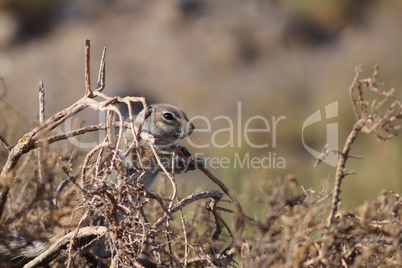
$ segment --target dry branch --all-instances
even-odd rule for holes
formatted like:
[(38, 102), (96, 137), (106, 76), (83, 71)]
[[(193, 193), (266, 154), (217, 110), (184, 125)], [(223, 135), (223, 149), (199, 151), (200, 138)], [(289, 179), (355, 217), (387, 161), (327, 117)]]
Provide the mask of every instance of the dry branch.
[(91, 85), (90, 72), (90, 40), (87, 40), (86, 39), (84, 49), (85, 47), (85, 96), (90, 96), (92, 93)]
[(0, 140), (5, 148), (9, 151), (12, 149), (8, 141), (0, 134)]
[(30, 268), (36, 267), (45, 263), (59, 252), (59, 251), (70, 243), (72, 239), (79, 239), (91, 236), (104, 236), (107, 232), (107, 228), (103, 226), (91, 226), (89, 227), (85, 227), (81, 228), (76, 232), (71, 232), (65, 235), (59, 239), (54, 243), (44, 252), (34, 259), (25, 265), (24, 268)]
[(67, 119), (71, 117), (77, 113), (88, 107), (88, 103), (85, 102), (85, 99), (82, 99), (77, 102), (71, 106), (60, 112), (51, 117), (28, 133), (23, 136), (18, 142), (11, 150), (9, 154), (6, 162), (0, 175), (0, 180), (7, 183), (2, 184), (2, 188), (0, 191), (0, 217), (2, 215), (7, 198), (8, 193), (13, 182), (12, 173), (20, 158), (23, 155), (35, 148), (34, 144), (40, 137), (40, 136), (57, 127)]
[(206, 167), (199, 165), (196, 161), (179, 150), (176, 150), (176, 153), (195, 166), (201, 171), (214, 183), (219, 186), (222, 190), (231, 200), (235, 208), (236, 213), (236, 217), (234, 235), (233, 239), (235, 243), (234, 243), (238, 250), (240, 250), (242, 243), (241, 238), (245, 227), (245, 223), (246, 215), (242, 207), (235, 194), (220, 180), (209, 171)]
[[(355, 70), (355, 76), (349, 88), (349, 96), (356, 119), (351, 131), (348, 136), (342, 150), (339, 154), (339, 158), (335, 176), (335, 182), (331, 206), (331, 211), (327, 220), (327, 228), (331, 227), (340, 202), (339, 196), (341, 192), (341, 184), (346, 175), (354, 174), (346, 171), (346, 163), (348, 159), (353, 157), (349, 153), (353, 144), (359, 133), (372, 134), (379, 139), (384, 141), (392, 138), (396, 136), (401, 128), (401, 123), (396, 120), (402, 119), (402, 107), (400, 102), (394, 99), (394, 89), (386, 91), (378, 87), (377, 79), (379, 74), (379, 67), (375, 65), (371, 78), (361, 79), (361, 69), (359, 65)], [(365, 90), (374, 93), (374, 99), (370, 101), (365, 99)], [(388, 136), (383, 136), (382, 131), (386, 132)]]
[[(169, 212), (171, 215), (182, 209), (186, 206), (192, 203), (202, 199), (212, 198), (220, 200), (223, 196), (223, 194), (219, 191), (205, 191), (207, 192), (194, 193), (181, 200), (181, 201), (170, 209), (169, 208)], [(157, 227), (161, 225), (169, 216), (169, 215), (170, 214), (166, 213), (162, 216), (153, 224), (152, 229)]]

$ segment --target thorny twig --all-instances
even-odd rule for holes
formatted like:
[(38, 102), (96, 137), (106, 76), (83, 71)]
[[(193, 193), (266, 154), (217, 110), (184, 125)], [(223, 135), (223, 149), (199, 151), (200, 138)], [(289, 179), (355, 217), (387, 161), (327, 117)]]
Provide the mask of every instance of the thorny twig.
[[(326, 144), (322, 150), (320, 155), (318, 156), (316, 161), (314, 165), (314, 167), (316, 167), (331, 153), (338, 154), (338, 155), (342, 154), (342, 152), (336, 149), (330, 149), (328, 148), (328, 144)], [(359, 155), (351, 155), (349, 154), (348, 158), (361, 159), (363, 159), (363, 157)]]
[(221, 188), (224, 193), (230, 198), (232, 202), (235, 207), (236, 213), (235, 231), (233, 239), (234, 239), (234, 244), (239, 251), (242, 244), (241, 239), (245, 226), (245, 219), (247, 218), (245, 213), (236, 196), (231, 189), (227, 187), (224, 183), (211, 173), (208, 169), (203, 166), (198, 165), (196, 161), (179, 150), (176, 150), (176, 153), (182, 157), (187, 161), (194, 165), (208, 177), (212, 181)]
[[(335, 177), (335, 182), (331, 206), (331, 211), (327, 221), (327, 228), (331, 227), (340, 201), (339, 197), (341, 190), (341, 183), (345, 176), (353, 173), (346, 171), (346, 163), (348, 159), (352, 157), (349, 153), (352, 145), (359, 133), (372, 134), (381, 140), (386, 140), (395, 137), (398, 133), (401, 127), (400, 122), (398, 125), (397, 120), (402, 118), (402, 112), (401, 103), (393, 98), (394, 89), (386, 91), (378, 87), (377, 79), (379, 74), (379, 67), (375, 66), (371, 78), (361, 79), (361, 69), (359, 65), (355, 70), (355, 76), (349, 90), (349, 95), (350, 99), (356, 119), (352, 129), (347, 138), (343, 148), (339, 156)], [(375, 94), (374, 100), (370, 102), (364, 98), (364, 89), (366, 88)], [(383, 130), (388, 136), (380, 134)], [(389, 106), (385, 106), (390, 102)]]

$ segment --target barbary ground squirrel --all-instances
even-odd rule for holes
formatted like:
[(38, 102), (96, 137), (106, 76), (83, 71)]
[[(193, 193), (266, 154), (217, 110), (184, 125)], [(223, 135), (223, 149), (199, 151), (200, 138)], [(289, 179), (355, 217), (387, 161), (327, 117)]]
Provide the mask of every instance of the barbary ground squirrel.
[[(138, 114), (134, 122), (135, 130), (136, 133), (140, 132), (137, 145), (127, 157), (122, 161), (130, 171), (130, 184), (136, 185), (138, 179), (147, 191), (155, 181), (158, 174), (162, 170), (161, 163), (168, 172), (183, 173), (196, 168), (193, 164), (188, 163), (187, 161), (173, 153), (175, 148), (180, 150), (186, 155), (190, 156), (189, 151), (185, 147), (177, 145), (181, 140), (191, 135), (194, 129), (194, 125), (189, 120), (184, 112), (180, 109), (174, 106), (166, 104), (157, 104), (149, 106)], [(68, 186), (59, 194), (67, 196), (74, 192), (76, 200), (74, 206), (63, 206), (63, 197), (59, 197), (62, 201), (57, 202), (59, 213), (58, 226), (55, 227), (47, 242), (27, 242), (23, 238), (13, 234), (8, 234), (4, 235), (0, 244), (0, 262), (7, 262), (11, 265), (21, 266), (45, 251), (55, 241), (65, 233), (77, 227), (78, 222), (83, 214), (85, 210), (77, 210), (76, 203), (82, 200), (82, 196), (78, 195), (74, 185)], [(125, 135), (125, 139), (128, 146), (134, 142), (133, 129), (127, 128)], [(117, 183), (117, 178), (116, 170), (112, 170), (111, 174), (107, 178), (107, 184)], [(108, 257), (111, 253), (104, 249), (96, 254), (100, 257)], [(196, 158), (197, 165), (203, 165), (203, 159)], [(156, 158), (152, 146), (159, 156), (159, 162)], [(105, 242), (104, 239), (99, 239), (100, 243)], [(97, 247), (106, 247), (98, 243)], [(174, 155), (176, 161), (171, 161)], [(172, 163), (176, 164), (172, 168)]]

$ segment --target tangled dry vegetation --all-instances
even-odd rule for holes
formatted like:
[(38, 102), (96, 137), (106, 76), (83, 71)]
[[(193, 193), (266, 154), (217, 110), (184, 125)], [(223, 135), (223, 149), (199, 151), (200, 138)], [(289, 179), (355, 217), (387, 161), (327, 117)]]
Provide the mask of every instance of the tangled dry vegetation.
[[(7, 260), (0, 256), (1, 266), (30, 267), (42, 266), (49, 267), (269, 267), (275, 266), (292, 267), (376, 267), (380, 266), (395, 267), (402, 265), (402, 246), (401, 199), (397, 192), (383, 192), (376, 200), (366, 203), (352, 211), (339, 211), (339, 197), (342, 180), (350, 173), (346, 169), (346, 161), (353, 156), (348, 152), (359, 133), (373, 134), (383, 140), (394, 137), (399, 129), (398, 121), (402, 116), (401, 105), (393, 96), (393, 90), (383, 91), (377, 82), (378, 68), (374, 70), (372, 77), (365, 79), (360, 78), (361, 70), (357, 68), (355, 78), (350, 88), (350, 98), (356, 117), (356, 121), (341, 152), (325, 147), (322, 158), (332, 152), (340, 155), (333, 189), (317, 193), (303, 188), (292, 175), (272, 181), (262, 189), (265, 193), (259, 201), (258, 207), (264, 214), (263, 219), (254, 220), (247, 217), (233, 192), (203, 166), (197, 168), (218, 186), (220, 190), (197, 192), (180, 199), (173, 174), (165, 171), (171, 185), (161, 195), (145, 190), (140, 183), (134, 185), (129, 183), (131, 174), (123, 165), (118, 153), (124, 142), (123, 129), (133, 128), (132, 102), (141, 102), (146, 108), (145, 99), (132, 97), (110, 97), (101, 92), (105, 86), (105, 50), (102, 57), (96, 90), (92, 90), (89, 74), (89, 40), (85, 47), (85, 96), (71, 106), (46, 119), (44, 115), (43, 84), (40, 84), (40, 123), (12, 146), (4, 135), (0, 135), (3, 147), (0, 151), (2, 170), (1, 177), (0, 210), (2, 216), (0, 245), (11, 250), (9, 237), (12, 232), (25, 239), (21, 246), (32, 246), (38, 241), (44, 242), (51, 241), (48, 249), (40, 255), (27, 258), (16, 257)], [(54, 130), (67, 120), (85, 109), (107, 112), (107, 122), (90, 126), (79, 126), (67, 133), (55, 134)], [(105, 139), (87, 153), (83, 153), (66, 140), (70, 137), (78, 138), (86, 133), (106, 131)], [(51, 234), (61, 223), (62, 219), (71, 217), (71, 211), (81, 217), (71, 231), (63, 234), (56, 240), (51, 240)], [(129, 121), (124, 122), (116, 104), (125, 104), (129, 111)], [(112, 185), (104, 182), (113, 171), (117, 176), (117, 183)], [(99, 247), (109, 249), (112, 254), (105, 258), (99, 258)], [(178, 150), (177, 154), (196, 165), (195, 161)], [(137, 148), (135, 142), (121, 152), (126, 153)], [(65, 184), (74, 185), (71, 192), (64, 193)], [(1, 99), (2, 110), (12, 109)], [(230, 200), (230, 206), (221, 203), (223, 199)], [(190, 207), (189, 213), (182, 212), (185, 207)], [(2, 118), (2, 124), (12, 123)]]
[[(128, 97), (110, 97), (102, 93), (105, 86), (105, 49), (102, 55), (96, 90), (92, 90), (90, 78), (90, 44), (88, 40), (85, 45), (85, 96), (72, 105), (45, 120), (42, 82), (39, 86), (40, 100), (39, 125), (25, 135), (12, 147), (3, 135), (1, 140), (8, 154), (2, 168), (1, 178), (0, 209), (3, 218), (1, 229), (3, 236), (0, 250), (8, 253), (0, 258), (3, 265), (31, 267), (50, 264), (55, 267), (82, 267), (86, 265), (99, 267), (130, 267), (141, 265), (153, 268), (156, 262), (165, 267), (182, 267), (198, 265), (216, 266), (222, 262), (231, 263), (235, 250), (239, 251), (246, 218), (242, 208), (231, 190), (202, 166), (197, 167), (221, 189), (194, 193), (184, 198), (179, 198), (173, 173), (164, 170), (171, 183), (171, 195), (162, 197), (145, 189), (141, 183), (131, 183), (132, 172), (124, 162), (124, 156), (139, 149), (138, 140), (141, 128), (136, 133), (131, 103), (140, 102), (147, 108), (144, 98)], [(106, 123), (78, 127), (66, 133), (55, 134), (54, 130), (68, 119), (86, 109), (91, 109), (97, 112), (105, 111), (107, 115)], [(86, 153), (81, 153), (66, 140), (94, 131), (106, 131), (105, 139)], [(230, 198), (234, 208), (225, 212), (235, 214), (235, 226), (230, 226), (221, 216), (220, 200), (225, 195)], [(48, 242), (50, 247), (39, 255), (28, 258), (12, 254)], [(117, 107), (119, 103), (127, 106), (129, 117), (126, 123)], [(71, 221), (70, 232), (64, 233), (57, 240), (53, 239), (56, 230), (63, 229)], [(130, 144), (124, 137), (124, 130), (130, 128), (135, 138)], [(175, 153), (195, 165), (199, 164), (178, 149)], [(192, 215), (185, 217), (183, 209), (194, 204)], [(18, 240), (13, 242), (11, 233), (18, 233)], [(113, 184), (108, 178), (112, 173), (116, 177)], [(98, 258), (108, 254), (103, 251), (111, 252), (111, 257)], [(154, 151), (160, 165), (160, 160)]]
[[(328, 193), (323, 191), (317, 195), (299, 185), (296, 179), (291, 176), (269, 186), (267, 192), (266, 200), (262, 200), (266, 211), (265, 220), (257, 222), (259, 234), (254, 235), (252, 246), (248, 252), (248, 256), (241, 256), (246, 259), (244, 267), (269, 267), (273, 266), (296, 267), (402, 267), (402, 200), (399, 194), (395, 192), (382, 192), (376, 200), (366, 203), (352, 211), (338, 211), (342, 180), (353, 172), (346, 170), (347, 159), (362, 157), (349, 154), (350, 150), (355, 140), (360, 133), (375, 135), (380, 141), (385, 141), (396, 136), (401, 127), (402, 110), (401, 103), (394, 98), (394, 89), (387, 91), (382, 89), (378, 80), (379, 69), (376, 65), (371, 77), (362, 79), (360, 67), (356, 68), (356, 75), (349, 89), (349, 94), (356, 120), (341, 152), (325, 146), (321, 156), (317, 161), (317, 165), (330, 153), (340, 154), (336, 170), (334, 188)], [(332, 197), (331, 203), (325, 202)]]

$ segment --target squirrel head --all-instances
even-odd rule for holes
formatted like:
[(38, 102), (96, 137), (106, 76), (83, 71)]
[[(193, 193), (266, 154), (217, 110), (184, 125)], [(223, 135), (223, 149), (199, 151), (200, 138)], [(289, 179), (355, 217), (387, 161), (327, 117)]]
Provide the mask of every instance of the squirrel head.
[[(151, 142), (156, 145), (166, 145), (168, 146), (177, 144), (183, 139), (191, 135), (195, 127), (189, 120), (184, 112), (180, 108), (167, 104), (155, 104), (149, 106), (138, 114), (134, 122), (135, 126), (139, 129), (141, 129), (141, 138)], [(144, 112), (145, 114), (145, 122), (144, 119)]]

